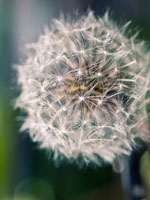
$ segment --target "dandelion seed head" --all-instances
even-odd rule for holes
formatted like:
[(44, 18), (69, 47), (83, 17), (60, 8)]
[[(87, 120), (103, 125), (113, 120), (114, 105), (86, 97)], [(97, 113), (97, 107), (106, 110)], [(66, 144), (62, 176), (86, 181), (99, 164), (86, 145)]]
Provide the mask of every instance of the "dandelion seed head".
[(94, 163), (100, 165), (104, 162), (108, 162), (113, 164), (124, 155), (129, 155), (133, 148), (138, 147), (137, 139), (144, 141), (148, 139), (142, 132), (140, 128), (142, 124), (146, 119), (146, 102), (145, 97), (148, 90), (150, 90), (150, 75), (149, 52), (146, 47), (145, 43), (137, 40), (135, 36), (128, 36), (128, 23), (121, 27), (111, 20), (107, 11), (102, 18), (95, 18), (93, 12), (89, 11), (87, 15), (82, 16), (72, 22), (67, 20), (62, 17), (58, 20), (54, 20), (50, 28), (42, 35), (36, 43), (28, 45), (28, 50), (29, 55), (25, 62), (20, 65), (16, 66), (18, 74), (18, 83), (21, 87), (21, 93), (16, 102), (16, 106), (21, 108), (27, 111), (28, 115), (24, 120), (22, 130), (28, 129), (30, 135), (33, 140), (39, 143), (41, 148), (53, 151), (55, 160), (59, 161), (64, 157), (71, 161), (78, 162), (79, 158), (86, 164)]

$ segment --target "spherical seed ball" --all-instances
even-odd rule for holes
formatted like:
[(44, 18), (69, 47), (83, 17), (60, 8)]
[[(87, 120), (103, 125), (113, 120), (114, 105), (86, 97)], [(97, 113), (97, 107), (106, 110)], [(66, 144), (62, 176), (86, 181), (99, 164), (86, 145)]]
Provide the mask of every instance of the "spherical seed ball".
[(16, 66), (18, 73), (18, 83), (21, 87), (21, 93), (16, 102), (16, 106), (27, 111), (28, 115), (24, 120), (22, 130), (27, 129), (33, 141), (38, 142), (40, 147), (49, 150), (53, 151), (53, 158), (58, 161), (63, 158), (67, 158), (71, 161), (79, 161), (86, 164), (93, 163), (100, 165), (104, 162), (115, 163), (117, 159), (125, 155), (129, 155), (133, 148), (137, 146), (139, 139), (144, 141), (149, 137), (144, 134), (147, 130), (143, 130), (142, 125), (146, 120), (146, 103), (145, 96), (150, 87), (150, 73), (149, 54), (144, 43), (137, 40), (135, 35), (128, 37), (129, 22), (121, 27), (111, 20), (107, 12), (102, 18), (96, 18), (90, 10), (87, 15), (82, 16), (75, 20), (66, 20), (62, 17), (58, 20), (54, 20), (50, 28), (45, 30), (44, 34), (40, 36), (39, 40), (35, 43), (28, 45), (28, 56), (24, 63)]

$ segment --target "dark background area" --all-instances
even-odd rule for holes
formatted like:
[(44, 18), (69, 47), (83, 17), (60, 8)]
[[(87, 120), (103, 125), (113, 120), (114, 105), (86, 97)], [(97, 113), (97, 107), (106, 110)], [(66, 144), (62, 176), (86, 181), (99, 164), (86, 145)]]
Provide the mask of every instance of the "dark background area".
[[(132, 26), (140, 30), (139, 38), (144, 39), (149, 45), (150, 39), (150, 0), (0, 0), (0, 199), (5, 200), (81, 200), (124, 200), (123, 190), (121, 186), (120, 175), (114, 173), (111, 166), (106, 166), (99, 168), (89, 168), (79, 169), (76, 165), (65, 163), (57, 167), (52, 159), (48, 159), (45, 152), (37, 149), (37, 145), (32, 143), (27, 133), (19, 133), (20, 123), (18, 123), (17, 118), (21, 114), (21, 110), (14, 110), (12, 105), (17, 94), (16, 87), (16, 75), (11, 67), (20, 61), (24, 57), (25, 43), (36, 42), (40, 34), (42, 33), (45, 26), (50, 24), (53, 18), (59, 17), (60, 13), (71, 14), (77, 10), (82, 14), (89, 8), (93, 10), (96, 16), (102, 16), (108, 8), (111, 10), (113, 19), (121, 23), (130, 20), (132, 21)], [(141, 170), (144, 184), (147, 189), (147, 200), (150, 200), (149, 192), (150, 188), (150, 171), (148, 158), (146, 152), (141, 159)]]

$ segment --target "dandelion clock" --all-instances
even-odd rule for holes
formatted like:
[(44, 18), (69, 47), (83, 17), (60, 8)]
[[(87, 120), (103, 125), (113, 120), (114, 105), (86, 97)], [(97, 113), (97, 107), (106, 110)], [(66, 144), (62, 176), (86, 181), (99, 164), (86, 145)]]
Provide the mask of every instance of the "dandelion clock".
[(135, 34), (131, 36), (128, 23), (122, 26), (116, 24), (109, 16), (108, 11), (102, 18), (96, 18), (90, 10), (86, 15), (78, 17), (73, 20), (69, 19), (65, 19), (61, 16), (59, 20), (53, 20), (51, 27), (46, 29), (37, 42), (27, 45), (27, 59), (21, 64), (16, 66), (18, 74), (18, 83), (21, 88), (21, 92), (16, 101), (16, 106), (26, 111), (27, 115), (22, 126), (21, 130), (27, 130), (33, 141), (38, 142), (40, 148), (52, 153), (52, 157), (57, 162), (67, 158), (69, 161), (87, 165), (91, 164), (100, 165), (104, 163), (114, 163), (125, 155), (129, 155), (134, 148), (138, 148), (141, 140), (145, 142), (149, 139), (148, 130), (142, 125), (147, 119), (146, 106), (149, 99), (145, 97), (150, 88), (150, 55), (144, 42), (138, 41)]

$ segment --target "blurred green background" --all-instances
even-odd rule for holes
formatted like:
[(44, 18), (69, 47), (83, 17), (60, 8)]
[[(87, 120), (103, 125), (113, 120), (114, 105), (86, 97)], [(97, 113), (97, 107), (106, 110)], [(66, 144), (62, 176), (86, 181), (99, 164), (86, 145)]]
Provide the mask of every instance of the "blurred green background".
[[(13, 110), (13, 102), (17, 94), (15, 86), (16, 76), (11, 67), (23, 58), (24, 46), (26, 43), (35, 42), (45, 26), (50, 24), (52, 18), (60, 16), (60, 12), (71, 13), (77, 9), (82, 13), (90, 7), (95, 11), (96, 15), (102, 15), (108, 7), (113, 11), (113, 15), (116, 20), (132, 20), (134, 26), (141, 30), (139, 38), (146, 40), (149, 45), (150, 38), (150, 0), (62, 0), (0, 0), (0, 200), (87, 200), (124, 200), (123, 190), (121, 184), (120, 176), (113, 173), (111, 166), (107, 166), (100, 168), (92, 169), (94, 168), (79, 169), (73, 164), (64, 163), (58, 168), (51, 159), (47, 159), (45, 152), (38, 150), (36, 144), (32, 143), (27, 133), (19, 133), (20, 123), (17, 122), (17, 117), (21, 114), (19, 110)], [(147, 191), (147, 200), (150, 200), (150, 194), (148, 194), (150, 187), (150, 164), (147, 152), (142, 156), (141, 163), (141, 170), (144, 184)]]

